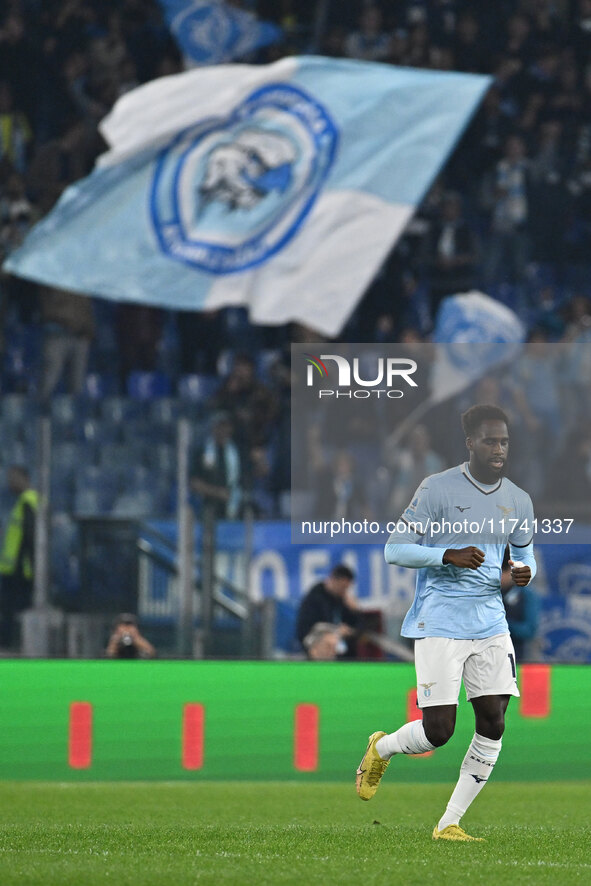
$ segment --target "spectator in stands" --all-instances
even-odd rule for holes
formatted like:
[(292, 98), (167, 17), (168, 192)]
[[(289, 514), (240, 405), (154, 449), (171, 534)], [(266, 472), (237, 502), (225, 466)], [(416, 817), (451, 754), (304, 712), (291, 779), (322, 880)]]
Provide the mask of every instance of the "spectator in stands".
[(17, 614), (31, 606), (33, 593), (35, 521), (38, 504), (38, 494), (31, 486), (30, 476), (26, 467), (19, 465), (11, 465), (7, 471), (6, 480), (9, 491), (16, 499), (5, 528), (0, 555), (0, 574), (1, 578), (0, 597), (0, 645), (5, 649), (15, 649), (18, 644), (18, 633)]
[(0, 261), (21, 244), (34, 219), (34, 208), (27, 196), (23, 176), (13, 171), (7, 177), (3, 188), (0, 192)]
[(156, 649), (139, 631), (138, 621), (135, 615), (128, 613), (124, 613), (119, 616), (114, 625), (105, 653), (107, 658), (118, 659), (150, 659), (156, 657)]
[(262, 446), (254, 446), (250, 451), (245, 480), (244, 501), (244, 509), (250, 506), (254, 517), (261, 519), (271, 519), (275, 517), (277, 509), (276, 502), (276, 489), (274, 488), (270, 452)]
[(120, 361), (120, 373), (122, 385), (125, 390), (126, 381), (130, 372), (135, 371), (151, 372), (156, 369), (158, 360), (158, 350), (163, 331), (165, 314), (163, 310), (146, 305), (125, 303), (118, 305), (117, 319), (118, 350)]
[(564, 442), (558, 455), (550, 467), (546, 477), (545, 497), (557, 507), (557, 517), (564, 511), (566, 516), (577, 516), (569, 511), (569, 507), (587, 504), (591, 499), (591, 425), (588, 420), (580, 423), (572, 430)]
[(0, 81), (0, 160), (6, 159), (18, 173), (25, 173), (32, 136), (32, 132), (28, 121), (22, 110), (14, 109), (12, 91), (8, 81)]
[(296, 636), (311, 660), (332, 660), (336, 658), (350, 658), (355, 656), (355, 630), (359, 623), (359, 613), (355, 602), (349, 592), (355, 577), (354, 572), (344, 564), (337, 564), (331, 571), (327, 578), (313, 586), (302, 600), (297, 614)]
[(234, 425), (237, 443), (243, 453), (253, 446), (263, 446), (268, 443), (271, 431), (278, 414), (278, 405), (275, 393), (256, 377), (255, 361), (247, 354), (236, 354), (230, 372), (213, 400), (215, 408), (228, 413)]
[(27, 182), (29, 193), (38, 205), (43, 215), (47, 213), (57, 201), (66, 187), (73, 182), (82, 178), (90, 171), (93, 154), (87, 131), (83, 122), (78, 117), (70, 118), (65, 124), (61, 135), (38, 146), (32, 157), (28, 171)]
[(183, 311), (178, 313), (178, 329), (180, 348), (180, 368), (182, 374), (199, 373), (203, 374), (216, 375), (216, 369), (217, 359), (223, 346), (223, 340), (221, 326), (221, 313), (218, 309), (210, 311)]
[(391, 42), (389, 34), (382, 29), (383, 22), (380, 7), (373, 5), (366, 5), (362, 11), (359, 22), (359, 29), (349, 34), (344, 43), (344, 54), (351, 58), (360, 59), (368, 61), (384, 61), (389, 57)]
[(513, 135), (507, 138), (503, 157), (496, 166), (493, 185), (493, 198), (491, 232), (489, 236), (484, 265), (484, 276), (485, 286), (490, 287), (506, 279), (514, 283), (523, 283), (528, 257), (529, 242), (527, 230), (528, 214), (528, 162), (524, 140), (519, 136)]
[(415, 426), (409, 434), (407, 444), (403, 446), (396, 445), (395, 449), (387, 448), (383, 456), (392, 478), (390, 496), (386, 512), (388, 516), (399, 515), (404, 509), (421, 482), (425, 477), (441, 471), (446, 467), (441, 456), (432, 449), (430, 433), (425, 425), (420, 424)]
[(540, 124), (536, 151), (532, 157), (529, 169), (529, 201), (530, 215), (529, 230), (531, 238), (531, 255), (533, 260), (547, 264), (553, 262), (559, 264), (563, 261), (565, 253), (564, 236), (569, 227), (570, 199), (566, 186), (566, 176), (568, 169), (568, 163), (562, 148), (563, 127), (559, 121), (553, 119)]
[(228, 414), (220, 412), (213, 416), (210, 432), (196, 454), (193, 464), (190, 483), (192, 491), (198, 496), (201, 507), (208, 507), (215, 519), (236, 519), (239, 515), (242, 502), (242, 474), (240, 453), (232, 438), (233, 431), (231, 418)]
[(523, 466), (524, 484), (533, 497), (541, 491), (550, 461), (555, 457), (561, 429), (561, 403), (557, 369), (558, 351), (554, 348), (548, 346), (547, 334), (541, 328), (531, 331), (524, 351), (512, 369), (509, 384), (512, 389), (517, 411), (524, 422), (528, 433), (528, 448), (529, 458), (527, 464)]
[(344, 449), (336, 452), (318, 472), (314, 482), (316, 497), (314, 508), (315, 515), (325, 520), (357, 520), (371, 517), (370, 507), (363, 484), (356, 469), (355, 463), (350, 453)]
[(476, 269), (478, 258), (478, 251), (475, 235), (463, 217), (461, 196), (454, 192), (448, 192), (443, 198), (440, 214), (431, 229), (427, 244), (428, 252), (426, 260), (431, 291), (431, 312), (435, 315), (440, 301), (444, 297), (451, 294), (468, 291), (474, 287)]
[(41, 293), (41, 308), (44, 331), (42, 376), (39, 387), (41, 400), (45, 401), (52, 395), (64, 373), (67, 373), (67, 389), (70, 394), (79, 395), (84, 387), (90, 348), (95, 330), (92, 302), (89, 297), (48, 287), (44, 287)]

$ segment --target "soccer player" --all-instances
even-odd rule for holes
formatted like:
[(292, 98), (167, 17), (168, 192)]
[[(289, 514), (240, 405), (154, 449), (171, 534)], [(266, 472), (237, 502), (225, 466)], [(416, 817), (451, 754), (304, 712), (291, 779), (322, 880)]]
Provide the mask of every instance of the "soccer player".
[[(518, 696), (514, 651), (508, 630), (500, 587), (501, 563), (509, 541), (513, 582), (520, 587), (527, 586), (537, 572), (533, 551), (533, 509), (530, 497), (504, 476), (509, 444), (507, 415), (496, 406), (475, 405), (461, 416), (470, 461), (424, 479), (385, 547), (386, 562), (418, 569), (415, 597), (402, 625), (401, 635), (414, 639), (418, 704), (423, 714), (422, 721), (409, 721), (394, 733), (374, 732), (357, 771), (356, 786), (360, 799), (371, 800), (390, 761), (395, 754), (419, 754), (444, 745), (453, 735), (461, 680), (475, 712), (475, 732), (460, 769), (459, 779), (444, 813), (434, 829), (433, 839), (460, 841), (476, 840), (459, 826), (460, 820), (488, 779), (500, 753), (505, 713), (511, 695)], [(480, 547), (468, 544), (475, 536), (488, 541)]]

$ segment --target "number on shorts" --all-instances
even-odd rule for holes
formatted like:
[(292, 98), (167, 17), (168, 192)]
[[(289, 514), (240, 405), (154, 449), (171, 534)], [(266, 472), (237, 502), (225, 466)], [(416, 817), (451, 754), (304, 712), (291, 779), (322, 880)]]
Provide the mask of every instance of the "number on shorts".
[(509, 653), (508, 656), (510, 662), (512, 673), (513, 678), (516, 678), (516, 674), (515, 661), (514, 657), (512, 653)]

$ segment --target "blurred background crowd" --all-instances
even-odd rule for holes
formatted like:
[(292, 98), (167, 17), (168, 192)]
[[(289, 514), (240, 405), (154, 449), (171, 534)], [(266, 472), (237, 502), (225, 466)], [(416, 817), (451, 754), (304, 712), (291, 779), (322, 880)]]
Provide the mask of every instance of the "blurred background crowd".
[[(441, 298), (477, 288), (514, 309), (529, 329), (531, 378), (524, 380), (539, 399), (525, 423), (540, 436), (555, 422), (561, 392), (544, 386), (544, 344), (564, 341), (585, 343), (591, 341), (591, 0), (407, 0), (380, 4), (351, 0), (245, 0), (237, 4), (282, 27), (283, 40), (244, 60), (262, 64), (288, 54), (315, 53), (425, 68), (490, 74), (493, 83), (443, 171), (342, 332), (339, 341), (422, 343), (430, 340)], [(0, 274), (0, 459), (3, 465), (35, 465), (35, 416), (40, 404), (53, 416), (52, 511), (60, 569), (71, 562), (72, 514), (121, 516), (171, 515), (175, 507), (175, 419), (183, 414), (193, 420), (195, 445), (191, 473), (194, 496), (215, 485), (231, 490), (219, 500), (219, 516), (239, 516), (246, 502), (262, 518), (288, 517), (290, 476), (289, 430), (290, 342), (322, 340), (315, 331), (295, 324), (276, 327), (253, 326), (242, 308), (230, 308), (206, 313), (176, 312), (87, 298)], [(50, 210), (68, 185), (89, 173), (105, 146), (96, 127), (120, 96), (144, 82), (183, 70), (183, 62), (156, 0), (0, 0), (0, 259), (19, 245), (32, 225)], [(446, 458), (427, 426), (416, 428), (405, 450), (383, 463), (402, 478), (384, 505), (397, 510), (419, 474), (438, 470)], [(581, 496), (591, 491), (591, 429), (567, 415), (567, 427), (576, 440), (581, 463)], [(519, 412), (518, 396), (491, 383), (489, 397)], [(335, 462), (334, 471), (350, 471), (345, 454)], [(576, 383), (585, 388), (587, 368), (577, 368)], [(0, 511), (6, 515), (9, 503), (1, 499)]]

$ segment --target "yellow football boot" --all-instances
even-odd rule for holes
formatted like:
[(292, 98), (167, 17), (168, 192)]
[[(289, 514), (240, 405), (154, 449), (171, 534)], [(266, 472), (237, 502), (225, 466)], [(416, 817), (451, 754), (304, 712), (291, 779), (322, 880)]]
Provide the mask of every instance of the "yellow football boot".
[(467, 841), (484, 842), (484, 838), (477, 838), (469, 835), (457, 824), (451, 824), (439, 831), (436, 825), (432, 836), (434, 840), (463, 841)]
[(387, 733), (379, 731), (370, 735), (367, 748), (357, 770), (356, 777), (356, 789), (359, 796), (362, 800), (370, 800), (376, 792), (382, 777), (390, 761), (382, 759), (377, 752), (375, 748), (376, 742)]

